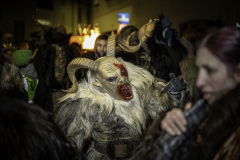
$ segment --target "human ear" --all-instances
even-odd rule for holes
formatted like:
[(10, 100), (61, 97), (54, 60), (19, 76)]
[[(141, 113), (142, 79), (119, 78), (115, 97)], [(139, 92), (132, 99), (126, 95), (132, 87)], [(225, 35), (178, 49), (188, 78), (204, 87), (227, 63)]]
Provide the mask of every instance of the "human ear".
[(235, 74), (235, 78), (238, 83), (240, 83), (240, 62), (237, 66), (236, 73)]

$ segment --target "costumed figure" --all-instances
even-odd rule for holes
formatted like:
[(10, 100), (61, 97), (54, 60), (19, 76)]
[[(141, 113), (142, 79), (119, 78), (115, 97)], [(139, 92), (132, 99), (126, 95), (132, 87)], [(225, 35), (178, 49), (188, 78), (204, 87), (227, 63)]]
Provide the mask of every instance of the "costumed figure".
[(12, 59), (12, 55), (14, 51), (16, 48), (17, 47), (13, 46), (13, 38), (12, 34), (8, 33), (7, 33), (5, 34), (4, 34), (1, 40), (0, 50), (0, 54), (1, 52), (4, 56), (6, 61), (7, 62), (11, 64), (15, 64), (14, 63)]
[(28, 100), (28, 95), (24, 88), (24, 84), (19, 70), (17, 66), (10, 64), (5, 60), (4, 56), (0, 54), (0, 96), (3, 95), (22, 100), (27, 102)]
[(182, 75), (187, 82), (190, 91), (191, 99), (195, 101), (200, 98), (199, 93), (196, 87), (195, 82), (197, 75), (197, 68), (194, 63), (196, 58), (191, 54), (192, 46), (189, 41), (185, 38), (178, 39), (177, 32), (173, 29), (171, 29), (172, 22), (165, 16), (161, 14), (158, 19), (150, 19), (148, 23), (143, 26), (137, 31), (130, 33), (125, 43), (128, 45), (139, 43), (140, 39), (143, 42), (140, 49), (135, 54), (135, 56), (129, 54), (123, 51), (116, 52), (116, 57), (120, 56), (126, 61), (127, 61), (140, 66), (146, 69), (154, 75), (155, 77), (169, 81), (169, 73), (173, 73), (177, 76)]
[[(148, 20), (150, 21), (146, 24), (139, 30), (138, 37), (140, 39), (144, 42), (142, 46), (144, 50), (140, 52), (138, 60), (139, 65), (145, 68), (155, 76), (159, 78), (164, 80), (169, 81), (169, 73), (173, 73), (177, 76), (182, 75), (188, 83), (188, 87), (190, 91), (191, 99), (195, 101), (200, 98), (199, 93), (195, 84), (195, 81), (197, 77), (197, 72), (198, 70), (194, 63), (196, 57), (188, 53), (189, 45), (189, 41), (185, 38), (183, 44), (181, 39), (177, 38), (177, 32), (173, 29), (171, 29), (172, 22), (165, 16), (161, 14), (158, 19)], [(188, 45), (182, 45), (187, 43)]]
[(67, 65), (75, 58), (80, 56), (80, 55), (76, 48), (69, 45), (69, 40), (72, 34), (66, 34), (66, 30), (65, 26), (59, 25), (54, 28), (46, 31), (44, 36), (46, 43), (40, 46), (33, 60), (34, 66), (36, 70), (38, 75), (39, 83), (35, 93), (35, 103), (49, 111), (52, 111), (52, 107), (55, 99), (60, 97), (62, 94), (62, 89), (66, 89), (70, 86), (70, 81), (67, 75)]
[(179, 66), (179, 62), (186, 56), (188, 55), (188, 51), (181, 43), (178, 39), (175, 30), (171, 29), (172, 22), (168, 18), (161, 14), (158, 19), (150, 19), (148, 23), (147, 23), (137, 31), (131, 33), (128, 37), (125, 43), (129, 45), (136, 41), (136, 42), (141, 41), (143, 42), (141, 46), (142, 49), (138, 51), (140, 54), (137, 60), (140, 66), (148, 70), (155, 76), (161, 79), (168, 81), (170, 80), (169, 73), (173, 73), (177, 76), (182, 74)]
[[(146, 52), (150, 54), (148, 57), (150, 56), (150, 65), (148, 62), (149, 67), (146, 66), (151, 73), (157, 77), (163, 79), (167, 81), (169, 81), (169, 73), (174, 73), (176, 76), (181, 75), (181, 71), (179, 66), (179, 62), (188, 54), (187, 50), (180, 42), (177, 38), (177, 36), (173, 29), (171, 29), (172, 22), (166, 17), (165, 16), (161, 14), (158, 19), (148, 20), (150, 21), (146, 24), (141, 28), (140, 28), (138, 37), (142, 39), (142, 37), (146, 39), (145, 44), (143, 47)], [(142, 35), (140, 34), (147, 32), (144, 30), (148, 29), (149, 26), (153, 26), (154, 28), (151, 33), (148, 33), (148, 35)]]
[(8, 48), (13, 47), (12, 45), (13, 41), (13, 37), (12, 34), (8, 33), (6, 33), (6, 35), (5, 33), (1, 39), (0, 52), (2, 53), (4, 48)]
[[(146, 128), (147, 123), (150, 118), (154, 119), (161, 116), (164, 113), (175, 107), (182, 107), (187, 97), (186, 84), (182, 77), (177, 78), (172, 74), (170, 75), (171, 79), (167, 84), (164, 80), (156, 79), (146, 70), (124, 61), (120, 58), (115, 58), (115, 49), (116, 43), (130, 53), (139, 49), (141, 42), (136, 46), (125, 46), (117, 35), (111, 35), (108, 40), (107, 56), (100, 58), (95, 61), (83, 58), (76, 58), (68, 65), (68, 74), (73, 84), (72, 88), (66, 91), (68, 93), (60, 99), (58, 104), (55, 108), (55, 120), (71, 142), (73, 146), (80, 150), (83, 149), (84, 141), (90, 138), (91, 144), (87, 151), (87, 158), (90, 160), (103, 159), (107, 160), (112, 159), (131, 159), (133, 149), (140, 143), (140, 137)], [(87, 81), (83, 79), (79, 84), (75, 77), (75, 71), (81, 68), (85, 68), (89, 69), (87, 77)]]
[[(120, 33), (120, 37), (121, 37), (124, 43), (125, 43), (129, 35), (134, 32), (140, 30), (138, 28), (132, 25), (129, 25), (121, 29)], [(134, 46), (138, 44), (140, 42), (138, 41), (132, 41), (135, 43), (131, 43), (128, 45), (133, 46)]]
[[(139, 29), (132, 25), (129, 25), (121, 29), (120, 33), (120, 37), (121, 37), (123, 42), (127, 45), (131, 46), (135, 46), (139, 44), (138, 34), (137, 34)], [(133, 54), (130, 54), (121, 48), (122, 47), (117, 46), (116, 49), (116, 57), (120, 57), (125, 61), (132, 63), (132, 64), (140, 66), (144, 68), (144, 65), (140, 65), (139, 58), (139, 52), (140, 54), (143, 50), (140, 46), (140, 49), (138, 51)]]

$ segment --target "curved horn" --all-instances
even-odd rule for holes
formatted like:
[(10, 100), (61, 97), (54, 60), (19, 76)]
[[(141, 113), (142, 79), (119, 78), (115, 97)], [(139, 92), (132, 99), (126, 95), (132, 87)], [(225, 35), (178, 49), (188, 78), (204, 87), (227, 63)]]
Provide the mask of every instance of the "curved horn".
[(115, 35), (111, 35), (108, 37), (107, 46), (107, 51), (106, 56), (111, 56), (115, 57), (115, 51), (116, 43), (116, 39), (118, 36), (114, 34)]
[(129, 46), (129, 42), (131, 37), (135, 34), (136, 34), (136, 31), (133, 32), (129, 35), (128, 36), (125, 43), (128, 47)]
[(75, 76), (75, 71), (80, 68), (84, 68), (89, 69), (95, 71), (97, 70), (98, 63), (90, 59), (84, 58), (76, 58), (72, 60), (69, 64), (67, 68), (68, 75), (73, 85), (72, 86), (69, 90), (63, 90), (64, 92), (73, 93), (77, 92), (78, 90), (78, 83)]
[(109, 36), (107, 46), (107, 56), (114, 56), (115, 58), (115, 47), (117, 43), (123, 50), (124, 50), (128, 52), (135, 52), (139, 50), (141, 46), (141, 40), (140, 43), (138, 45), (134, 46), (129, 46), (123, 43), (123, 42), (119, 35), (114, 34), (114, 35)]

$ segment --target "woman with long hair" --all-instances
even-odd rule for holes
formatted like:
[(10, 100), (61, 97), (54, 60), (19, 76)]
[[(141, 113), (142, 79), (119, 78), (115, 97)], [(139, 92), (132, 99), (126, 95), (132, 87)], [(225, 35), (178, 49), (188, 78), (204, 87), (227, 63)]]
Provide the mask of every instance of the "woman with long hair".
[[(196, 64), (199, 69), (196, 85), (202, 90), (203, 98), (207, 103), (208, 107), (208, 117), (200, 124), (195, 132), (178, 148), (176, 152), (172, 153), (172, 159), (186, 159), (193, 160), (202, 159), (206, 160), (211, 159), (240, 159), (240, 83), (240, 28), (232, 27), (227, 27), (211, 33), (205, 37), (197, 51)], [(160, 120), (155, 122), (144, 140), (143, 144), (139, 147), (137, 151), (139, 159), (157, 159), (148, 157), (154, 151), (153, 147), (162, 130), (163, 130), (172, 136), (177, 136), (188, 132), (187, 125), (189, 122), (187, 121), (183, 111), (179, 109), (173, 109), (167, 113), (164, 119), (160, 123)], [(191, 103), (188, 103), (185, 107), (185, 109), (191, 109)]]

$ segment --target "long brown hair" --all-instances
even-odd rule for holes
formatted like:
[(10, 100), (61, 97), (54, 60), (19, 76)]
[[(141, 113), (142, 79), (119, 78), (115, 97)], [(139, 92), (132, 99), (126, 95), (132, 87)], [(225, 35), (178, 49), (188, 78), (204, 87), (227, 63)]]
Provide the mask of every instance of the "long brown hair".
[(228, 68), (231, 70), (228, 70), (232, 72), (236, 71), (237, 66), (240, 62), (240, 28), (234, 27), (226, 27), (211, 33), (211, 34), (205, 37), (200, 47), (206, 47), (212, 54), (218, 58), (224, 63), (225, 63)]
[[(208, 119), (205, 122), (204, 126), (197, 131), (201, 135), (203, 144), (206, 146), (203, 152), (207, 153), (205, 158), (209, 159), (213, 158), (213, 157), (216, 152), (216, 146), (221, 145), (222, 139), (226, 139), (239, 126), (240, 122), (240, 84), (238, 86), (213, 104), (209, 107), (210, 111)], [(235, 27), (227, 27), (214, 32), (208, 35), (203, 41), (201, 47), (206, 47), (214, 55), (224, 62), (232, 73), (236, 70), (237, 66), (240, 62), (240, 29)], [(147, 134), (141, 145), (137, 147), (135, 154), (136, 159), (143, 159), (147, 154), (151, 152), (152, 145), (155, 141), (161, 134), (161, 130), (160, 123), (162, 119), (159, 119), (153, 123), (148, 130)], [(179, 149), (179, 153), (184, 150)], [(172, 153), (176, 155), (178, 153)]]

